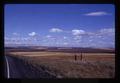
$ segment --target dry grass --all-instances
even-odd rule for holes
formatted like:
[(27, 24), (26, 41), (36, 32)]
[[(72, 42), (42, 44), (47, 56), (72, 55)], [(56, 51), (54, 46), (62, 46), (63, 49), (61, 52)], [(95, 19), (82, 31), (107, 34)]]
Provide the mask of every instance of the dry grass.
[(33, 65), (35, 67), (39, 69), (39, 67), (42, 67), (46, 69), (46, 71), (50, 72), (50, 73), (55, 75), (59, 78), (114, 78), (115, 68), (115, 54), (103, 53), (83, 53), (83, 58), (81, 62), (80, 53), (77, 53), (77, 61), (74, 60), (74, 53), (69, 53), (53, 52), (11, 52), (10, 54), (26, 61)]

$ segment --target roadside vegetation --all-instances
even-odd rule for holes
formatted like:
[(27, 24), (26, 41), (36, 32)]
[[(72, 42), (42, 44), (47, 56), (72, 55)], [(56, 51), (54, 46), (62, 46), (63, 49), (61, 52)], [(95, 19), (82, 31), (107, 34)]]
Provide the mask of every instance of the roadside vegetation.
[[(9, 54), (22, 60), (34, 67), (38, 69), (41, 69), (58, 78), (114, 78), (115, 74), (115, 54), (113, 53), (82, 53), (82, 60), (81, 57), (81, 53), (70, 53), (54, 52), (9, 52)], [(75, 54), (76, 56), (77, 59), (75, 59)]]

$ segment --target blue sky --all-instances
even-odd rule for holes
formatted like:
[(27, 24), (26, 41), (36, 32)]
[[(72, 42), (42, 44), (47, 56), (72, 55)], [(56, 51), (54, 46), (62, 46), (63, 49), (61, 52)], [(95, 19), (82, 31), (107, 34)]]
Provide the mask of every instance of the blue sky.
[(4, 8), (4, 17), (5, 37), (5, 45), (10, 44), (17, 44), (21, 45), (23, 44), (49, 46), (59, 46), (88, 47), (114, 47), (115, 45), (115, 18), (115, 12), (114, 5), (108, 4), (6, 4)]

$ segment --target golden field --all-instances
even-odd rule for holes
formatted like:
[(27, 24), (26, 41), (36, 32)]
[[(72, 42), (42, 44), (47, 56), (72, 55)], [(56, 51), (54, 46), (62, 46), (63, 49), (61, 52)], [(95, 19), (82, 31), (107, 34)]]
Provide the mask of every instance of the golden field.
[[(82, 53), (82, 61), (81, 58), (81, 53), (72, 53), (56, 52), (34, 52), (30, 51), (32, 52), (9, 52), (9, 55), (16, 57), (23, 60), (28, 63), (39, 69), (41, 67), (46, 71), (54, 75), (58, 78), (114, 78), (115, 76), (115, 54), (113, 53)], [(77, 55), (77, 59), (76, 61), (74, 55)]]

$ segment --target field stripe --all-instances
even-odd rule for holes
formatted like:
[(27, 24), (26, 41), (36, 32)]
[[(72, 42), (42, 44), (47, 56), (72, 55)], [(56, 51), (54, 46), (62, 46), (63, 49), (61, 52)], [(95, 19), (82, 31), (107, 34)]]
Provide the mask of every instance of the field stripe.
[(7, 65), (7, 77), (10, 78), (9, 66), (8, 61), (6, 55), (5, 57)]

